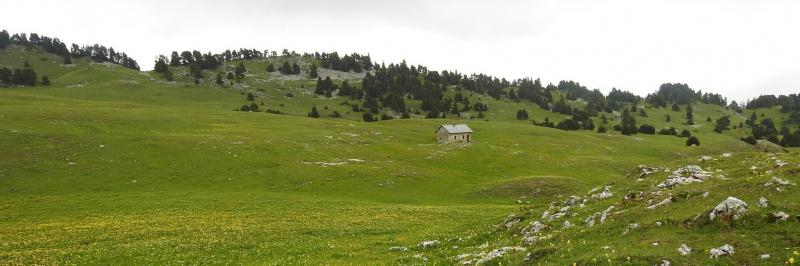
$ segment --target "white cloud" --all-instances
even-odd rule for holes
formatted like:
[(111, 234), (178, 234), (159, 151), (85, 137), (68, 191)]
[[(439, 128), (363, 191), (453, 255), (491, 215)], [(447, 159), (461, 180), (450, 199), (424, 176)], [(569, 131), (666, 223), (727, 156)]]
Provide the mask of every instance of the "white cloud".
[(800, 1), (555, 1), (373, 1), (359, 0), (337, 1), (289, 0), (271, 1), (52, 1), (0, 1), (5, 8), (0, 24), (12, 32), (32, 32), (59, 37), (68, 42), (85, 43), (99, 42), (129, 53), (145, 68), (150, 68), (155, 55), (175, 50), (196, 49), (204, 51), (219, 51), (230, 48), (289, 49), (300, 51), (332, 51), (369, 53), (378, 61), (397, 62), (405, 58), (410, 63), (427, 65), (434, 69), (458, 69), (463, 73), (481, 72), (508, 78), (540, 77), (547, 83), (570, 78), (590, 87), (607, 91), (614, 87), (633, 91), (641, 95), (653, 92), (662, 82), (684, 82), (696, 89), (721, 93), (732, 99), (740, 100), (768, 93), (797, 93), (800, 86), (800, 48), (800, 37), (795, 32), (800, 25)]

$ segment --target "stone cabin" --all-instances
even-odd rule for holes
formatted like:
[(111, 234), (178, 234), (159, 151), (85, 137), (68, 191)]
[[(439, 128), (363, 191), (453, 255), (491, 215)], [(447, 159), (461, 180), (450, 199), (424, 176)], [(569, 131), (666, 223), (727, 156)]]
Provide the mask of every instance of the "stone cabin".
[(441, 125), (436, 131), (437, 142), (441, 143), (464, 142), (471, 142), (471, 135), (473, 131), (465, 124), (448, 124), (446, 125)]

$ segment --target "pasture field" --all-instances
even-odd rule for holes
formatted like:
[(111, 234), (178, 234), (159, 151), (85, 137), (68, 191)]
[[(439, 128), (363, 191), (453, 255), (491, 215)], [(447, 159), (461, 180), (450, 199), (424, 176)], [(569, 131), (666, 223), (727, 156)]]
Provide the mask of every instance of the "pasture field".
[[(375, 264), (456, 263), (455, 256), (464, 252), (490, 249), (499, 244), (519, 245), (517, 235), (493, 227), (511, 213), (541, 213), (554, 199), (586, 193), (590, 188), (613, 184), (616, 202), (627, 192), (619, 189), (646, 190), (652, 182), (633, 182), (628, 175), (638, 164), (677, 167), (705, 155), (736, 154), (710, 167), (726, 170), (735, 179), (703, 183), (689, 194), (705, 189), (717, 191), (697, 205), (681, 202), (658, 211), (657, 215), (638, 210), (602, 226), (562, 232), (543, 245), (529, 248), (540, 255), (539, 263), (617, 264), (634, 255), (631, 265), (669, 258), (677, 262), (705, 261), (706, 256), (678, 257), (674, 245), (683, 238), (706, 246), (726, 239), (740, 239), (751, 250), (722, 263), (754, 263), (755, 252), (783, 249), (791, 251), (798, 246), (798, 222), (756, 229), (755, 222), (731, 229), (713, 225), (699, 229), (682, 229), (674, 224), (661, 230), (646, 225), (647, 230), (623, 238), (615, 237), (633, 220), (648, 224), (666, 219), (681, 220), (732, 194), (741, 194), (749, 204), (760, 196), (754, 189), (771, 174), (747, 172), (752, 161), (766, 166), (769, 156), (738, 140), (741, 130), (712, 133), (713, 125), (703, 122), (690, 129), (703, 145), (687, 148), (685, 139), (673, 136), (601, 134), (589, 131), (560, 131), (513, 119), (517, 109), (528, 108), (533, 119), (559, 119), (559, 115), (533, 107), (530, 103), (493, 100), (486, 96), (470, 95), (472, 102), (487, 101), (491, 109), (485, 119), (398, 119), (369, 123), (359, 121), (361, 113), (350, 113), (340, 99), (317, 98), (313, 93), (314, 80), (280, 80), (254, 70), (243, 83), (233, 86), (195, 85), (182, 78), (182, 70), (176, 67), (177, 82), (165, 82), (159, 75), (75, 59), (75, 66), (62, 66), (57, 56), (12, 49), (0, 51), (0, 64), (17, 67), (26, 60), (41, 74), (50, 76), (52, 86), (0, 89), (0, 264), (183, 264), (187, 263), (296, 264)], [(434, 132), (440, 124), (467, 123), (475, 131), (472, 144), (435, 144)], [(679, 112), (650, 108), (642, 122), (683, 128)], [(245, 92), (257, 93), (256, 101), (286, 114), (233, 111), (246, 102)], [(798, 183), (796, 151), (778, 155), (793, 164), (775, 172)], [(779, 206), (798, 214), (794, 188), (774, 197)], [(728, 110), (698, 103), (695, 117), (734, 115)], [(417, 243), (433, 238), (446, 243), (434, 249), (419, 249)], [(322, 119), (304, 117), (312, 105), (323, 113)], [(523, 253), (503, 258), (515, 264), (535, 261), (524, 260)], [(650, 250), (652, 241), (669, 244), (669, 248)], [(343, 118), (326, 117), (333, 109), (343, 113)], [(586, 208), (593, 210), (608, 207), (602, 201)], [(394, 246), (409, 247), (410, 251), (392, 252)], [(765, 234), (780, 234), (782, 241), (774, 241)], [(247, 68), (260, 69), (259, 62), (249, 62)], [(673, 123), (662, 122), (666, 113), (673, 117)], [(734, 116), (735, 125), (747, 117)], [(612, 245), (614, 252), (600, 248)]]

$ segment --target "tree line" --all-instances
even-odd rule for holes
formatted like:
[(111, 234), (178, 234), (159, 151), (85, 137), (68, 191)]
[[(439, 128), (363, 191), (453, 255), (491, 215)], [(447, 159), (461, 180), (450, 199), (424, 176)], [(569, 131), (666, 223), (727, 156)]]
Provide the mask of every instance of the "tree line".
[(102, 45), (97, 44), (80, 46), (76, 44), (72, 44), (70, 49), (68, 49), (66, 43), (62, 42), (59, 38), (53, 38), (35, 33), (28, 35), (24, 33), (17, 33), (10, 35), (5, 29), (0, 32), (0, 49), (5, 49), (11, 45), (16, 45), (30, 47), (38, 47), (49, 53), (62, 56), (64, 64), (72, 64), (72, 58), (85, 57), (97, 62), (109, 62), (123, 66), (135, 70), (140, 70), (138, 63), (132, 58), (128, 57), (126, 53), (121, 53), (113, 49), (113, 47), (108, 48)]
[(352, 71), (358, 73), (371, 70), (373, 68), (373, 64), (369, 55), (361, 55), (357, 53), (354, 53), (340, 57), (337, 52), (327, 53), (321, 53), (315, 52), (312, 58), (319, 60), (321, 67), (345, 72)]

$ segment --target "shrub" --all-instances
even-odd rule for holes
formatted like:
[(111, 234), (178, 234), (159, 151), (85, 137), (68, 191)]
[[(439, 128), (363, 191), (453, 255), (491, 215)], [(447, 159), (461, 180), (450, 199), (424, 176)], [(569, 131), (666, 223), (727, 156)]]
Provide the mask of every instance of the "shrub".
[(557, 124), (556, 128), (563, 130), (578, 130), (580, 127), (580, 125), (575, 121), (571, 119), (567, 119), (563, 120)]
[(518, 110), (516, 114), (516, 118), (520, 120), (528, 120), (529, 118), (529, 116), (526, 110), (522, 109), (523, 110)]
[(693, 136), (688, 138), (686, 142), (686, 146), (692, 146), (692, 145), (696, 146), (700, 146), (700, 144), (699, 139)]
[(660, 135), (670, 135), (677, 136), (677, 132), (675, 128), (673, 127), (669, 127), (671, 128), (666, 128), (662, 129), (657, 133)]
[(643, 124), (639, 127), (638, 132), (644, 134), (648, 134), (652, 135), (655, 134), (656, 130), (655, 127), (652, 126), (647, 124)]

